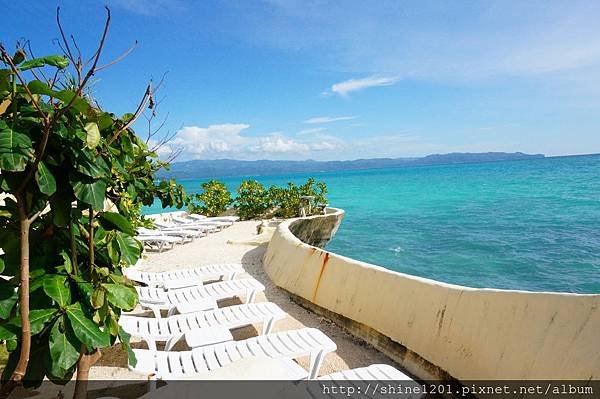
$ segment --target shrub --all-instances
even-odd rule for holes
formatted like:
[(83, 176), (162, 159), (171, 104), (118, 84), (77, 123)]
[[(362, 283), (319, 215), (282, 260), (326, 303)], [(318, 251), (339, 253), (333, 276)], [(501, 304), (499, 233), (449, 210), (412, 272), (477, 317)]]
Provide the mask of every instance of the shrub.
[(256, 218), (263, 216), (272, 206), (272, 202), (268, 192), (260, 182), (253, 180), (243, 180), (237, 190), (236, 206), (237, 214), (240, 218), (244, 220)]
[[(320, 213), (326, 203), (327, 185), (323, 182), (317, 182), (311, 176), (304, 185), (298, 186), (293, 183), (289, 182), (285, 188), (273, 186), (269, 188), (269, 195), (273, 204), (276, 208), (275, 215), (280, 217), (289, 218), (300, 216), (301, 205), (309, 205), (304, 207), (308, 215)], [(313, 197), (309, 204), (302, 204), (302, 196), (308, 196)]]
[(203, 191), (201, 194), (196, 194), (192, 197), (196, 200), (200, 201), (200, 205), (191, 201), (188, 206), (189, 213), (200, 213), (209, 216), (217, 216), (225, 212), (230, 204), (232, 203), (231, 194), (223, 183), (214, 179), (201, 184)]

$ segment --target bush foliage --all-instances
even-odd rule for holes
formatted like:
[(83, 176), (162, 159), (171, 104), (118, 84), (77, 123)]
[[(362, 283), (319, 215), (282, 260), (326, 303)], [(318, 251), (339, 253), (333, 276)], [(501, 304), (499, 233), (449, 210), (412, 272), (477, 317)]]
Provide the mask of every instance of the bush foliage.
[(268, 210), (272, 208), (272, 201), (268, 191), (264, 187), (262, 184), (254, 180), (244, 180), (240, 185), (237, 190), (236, 204), (235, 206), (238, 216), (243, 220), (252, 219), (264, 216)]
[[(243, 220), (274, 216), (285, 218), (299, 217), (302, 206), (308, 215), (321, 213), (327, 202), (327, 185), (323, 182), (318, 182), (312, 177), (300, 186), (290, 182), (284, 187), (271, 186), (267, 189), (256, 180), (244, 180), (236, 190), (237, 196), (233, 201), (224, 183), (214, 180), (202, 184), (203, 192), (194, 197), (202, 203), (189, 203), (188, 210), (193, 213), (201, 213), (210, 216), (214, 216), (224, 213), (229, 205), (233, 204), (238, 216)], [(310, 196), (310, 200), (302, 198)]]
[(228, 207), (232, 203), (231, 194), (223, 182), (212, 180), (201, 184), (203, 192), (192, 197), (200, 203), (196, 203), (192, 201), (188, 204), (188, 209), (190, 213), (200, 213), (209, 216), (216, 216), (220, 215), (226, 211)]

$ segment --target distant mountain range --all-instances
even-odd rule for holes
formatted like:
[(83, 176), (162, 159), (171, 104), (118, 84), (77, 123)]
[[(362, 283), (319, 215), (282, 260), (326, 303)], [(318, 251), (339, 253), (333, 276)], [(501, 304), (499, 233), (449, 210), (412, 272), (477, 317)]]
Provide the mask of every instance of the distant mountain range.
[(493, 152), (485, 153), (460, 153), (434, 154), (416, 158), (383, 158), (361, 159), (345, 161), (319, 161), (311, 160), (301, 161), (265, 160), (247, 161), (226, 159), (212, 160), (196, 160), (172, 163), (169, 171), (161, 171), (159, 177), (182, 179), (209, 178), (235, 176), (247, 176), (285, 174), (295, 173), (332, 172), (338, 171), (413, 166), (451, 164), (475, 163), (544, 158), (545, 154), (527, 154), (519, 152), (513, 153)]

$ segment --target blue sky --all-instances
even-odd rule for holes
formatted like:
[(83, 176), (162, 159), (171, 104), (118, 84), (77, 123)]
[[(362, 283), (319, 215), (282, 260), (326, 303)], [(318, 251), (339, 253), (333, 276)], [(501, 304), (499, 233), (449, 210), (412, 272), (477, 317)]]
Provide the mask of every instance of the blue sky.
[[(173, 147), (184, 150), (177, 160), (226, 158), (247, 159), (344, 159), (415, 156), (458, 151), (518, 151), (556, 155), (600, 152), (600, 23), (600, 1), (320, 1), (300, 0), (240, 1), (128, 0), (92, 1), (0, 1), (5, 18), (0, 29), (0, 39), (9, 49), (18, 38), (30, 39), (37, 56), (60, 51), (51, 41), (58, 36), (54, 9), (60, 4), (66, 31), (75, 35), (85, 55), (92, 53), (102, 27), (105, 3), (112, 9), (112, 23), (103, 60), (108, 62), (139, 40), (136, 50), (119, 64), (98, 73), (93, 92), (104, 108), (119, 114), (134, 110), (149, 78), (157, 79), (169, 72), (159, 94), (159, 116), (169, 116), (163, 132), (178, 133), (161, 151), (165, 157)], [(140, 135), (146, 131), (145, 121), (135, 125)]]

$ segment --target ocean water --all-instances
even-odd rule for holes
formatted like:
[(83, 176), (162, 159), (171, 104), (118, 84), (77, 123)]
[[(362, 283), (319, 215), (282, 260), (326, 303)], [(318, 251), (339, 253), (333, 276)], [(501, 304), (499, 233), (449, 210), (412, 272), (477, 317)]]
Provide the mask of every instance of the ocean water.
[[(600, 155), (488, 163), (429, 166), (310, 174), (328, 184), (330, 205), (346, 210), (346, 216), (338, 232), (326, 249), (346, 256), (383, 266), (392, 270), (455, 284), (478, 287), (582, 293), (600, 293)], [(290, 175), (252, 177), (266, 185), (305, 181), (309, 175), (294, 174)], [(189, 192), (199, 191), (199, 185), (203, 180), (181, 181)], [(233, 191), (243, 178), (221, 178)], [(148, 212), (161, 210), (153, 207)]]

